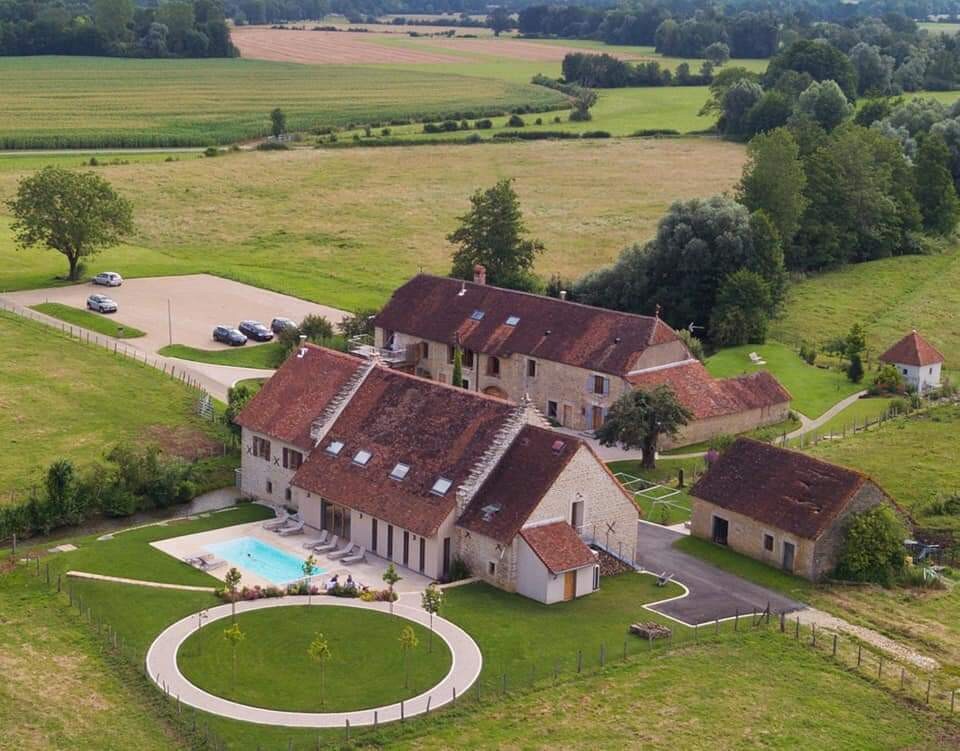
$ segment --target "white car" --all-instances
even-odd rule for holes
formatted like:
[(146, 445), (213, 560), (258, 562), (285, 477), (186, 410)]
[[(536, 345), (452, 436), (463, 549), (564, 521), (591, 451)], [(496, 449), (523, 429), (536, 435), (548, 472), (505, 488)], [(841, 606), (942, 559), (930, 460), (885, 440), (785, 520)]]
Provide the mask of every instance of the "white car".
[(117, 272), (101, 272), (94, 277), (92, 281), (94, 284), (112, 287), (120, 287), (123, 281), (122, 277)]
[(118, 307), (116, 302), (104, 295), (99, 294), (95, 294), (88, 297), (86, 304), (88, 309), (102, 313), (112, 313), (117, 311)]

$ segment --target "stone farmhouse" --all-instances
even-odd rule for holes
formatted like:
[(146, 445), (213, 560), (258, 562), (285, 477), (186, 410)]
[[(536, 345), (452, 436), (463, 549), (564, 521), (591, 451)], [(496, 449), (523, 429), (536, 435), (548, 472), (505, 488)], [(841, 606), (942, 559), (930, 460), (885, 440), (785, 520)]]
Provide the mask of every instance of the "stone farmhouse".
[(447, 579), (456, 558), (466, 563), (471, 573), (498, 587), (550, 603), (590, 594), (600, 585), (597, 553), (586, 543), (616, 551), (634, 551), (639, 512), (631, 499), (584, 440), (549, 429), (541, 414), (528, 402), (518, 403), (434, 382), (385, 366), (377, 357), (366, 359), (306, 344), (292, 355), (235, 419), (242, 429), (241, 491), (247, 496), (296, 509), (307, 525), (363, 546), (366, 552), (437, 580)]
[(669, 326), (658, 317), (628, 314), (486, 285), (484, 268), (478, 265), (473, 282), (420, 274), (399, 288), (375, 321), (375, 348), (392, 366), (443, 383), (452, 382), (455, 349), (462, 350), (462, 386), (472, 391), (517, 401), (527, 397), (555, 424), (581, 432), (598, 429), (615, 400), (630, 389), (668, 384), (693, 414), (693, 420), (673, 441), (661, 440), (661, 448), (696, 443), (722, 433), (734, 434), (786, 420), (791, 395), (769, 373), (761, 372), (729, 379), (714, 379)]
[(905, 383), (921, 393), (940, 386), (941, 369), (944, 361), (943, 355), (923, 338), (915, 329), (914, 330), (891, 347), (879, 357), (880, 361), (894, 365), (902, 376)]
[(851, 516), (883, 503), (895, 504), (877, 484), (859, 472), (750, 439), (742, 438), (734, 442), (690, 491), (692, 498), (692, 534), (730, 548), (767, 564), (815, 581), (832, 572), (836, 567), (843, 544), (846, 526)]

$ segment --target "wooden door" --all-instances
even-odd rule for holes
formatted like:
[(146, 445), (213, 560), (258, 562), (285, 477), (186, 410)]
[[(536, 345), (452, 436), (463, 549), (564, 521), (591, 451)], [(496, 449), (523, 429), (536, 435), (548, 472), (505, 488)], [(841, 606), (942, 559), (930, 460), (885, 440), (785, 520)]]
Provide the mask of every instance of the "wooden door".
[(564, 600), (566, 601), (573, 600), (576, 596), (576, 571), (569, 571), (565, 573), (564, 584)]
[(566, 427), (571, 427), (572, 423), (572, 408), (568, 405), (564, 404), (562, 410), (562, 425)]
[(592, 406), (592, 428), (595, 430), (599, 429), (603, 424), (604, 420), (603, 408), (599, 406)]
[(783, 542), (783, 569), (788, 572), (792, 573), (794, 569), (795, 553), (795, 546), (789, 542)]

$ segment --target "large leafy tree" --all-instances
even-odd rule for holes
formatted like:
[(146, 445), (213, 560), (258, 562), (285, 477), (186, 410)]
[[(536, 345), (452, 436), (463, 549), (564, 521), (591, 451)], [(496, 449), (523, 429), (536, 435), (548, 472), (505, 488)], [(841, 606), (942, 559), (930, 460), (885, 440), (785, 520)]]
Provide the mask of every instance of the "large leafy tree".
[(735, 346), (749, 343), (759, 344), (765, 341), (769, 320), (771, 304), (770, 285), (758, 273), (745, 269), (741, 269), (727, 277), (718, 291), (717, 300), (711, 319), (710, 334), (714, 342), (723, 346)]
[(960, 214), (960, 204), (949, 167), (950, 161), (950, 152), (942, 136), (937, 133), (931, 133), (923, 138), (920, 144), (914, 170), (916, 182), (916, 196), (923, 219), (924, 228), (929, 231), (944, 236), (951, 234), (955, 228)]
[(480, 264), (486, 267), (487, 279), (493, 285), (524, 290), (534, 290), (539, 286), (532, 270), (536, 256), (544, 250), (541, 241), (524, 238), (526, 228), (523, 220), (518, 198), (510, 179), (503, 179), (487, 190), (479, 190), (471, 196), (471, 210), (460, 218), (461, 225), (446, 238), (458, 247), (453, 254), (452, 276), (462, 279), (471, 279), (475, 265)]
[(48, 166), (31, 176), (21, 180), (15, 197), (6, 203), (15, 220), (12, 226), (18, 246), (25, 248), (43, 246), (60, 252), (67, 258), (69, 265), (69, 279), (75, 281), (79, 277), (81, 259), (94, 255), (104, 248), (115, 245), (133, 231), (132, 209), (130, 203), (116, 192), (106, 180), (92, 173), (79, 173), (56, 167)]
[(841, 578), (859, 581), (870, 581), (887, 585), (905, 568), (903, 541), (906, 533), (902, 523), (888, 507), (876, 506), (853, 517), (847, 529), (843, 549), (838, 566), (838, 574)]
[(834, 81), (813, 82), (799, 97), (796, 108), (796, 115), (809, 118), (817, 123), (826, 131), (831, 131), (849, 117), (853, 111), (853, 107), (849, 102), (838, 84)]
[(640, 449), (642, 453), (642, 465), (646, 468), (654, 469), (658, 443), (661, 436), (675, 436), (692, 417), (692, 413), (680, 403), (671, 387), (664, 383), (651, 390), (637, 389), (623, 394), (611, 407), (604, 422), (596, 432), (597, 438), (603, 446), (621, 446), (626, 449)]
[(807, 202), (804, 193), (806, 179), (797, 141), (788, 129), (779, 128), (771, 132), (754, 137), (747, 146), (748, 159), (737, 193), (738, 199), (751, 211), (763, 210), (768, 215), (785, 246), (791, 242), (798, 228)]
[(856, 95), (856, 74), (852, 64), (846, 55), (835, 46), (814, 40), (800, 40), (786, 47), (772, 58), (765, 74), (765, 81), (771, 86), (776, 85), (781, 76), (788, 71), (809, 74), (814, 81), (833, 80), (838, 84), (847, 98), (852, 100)]

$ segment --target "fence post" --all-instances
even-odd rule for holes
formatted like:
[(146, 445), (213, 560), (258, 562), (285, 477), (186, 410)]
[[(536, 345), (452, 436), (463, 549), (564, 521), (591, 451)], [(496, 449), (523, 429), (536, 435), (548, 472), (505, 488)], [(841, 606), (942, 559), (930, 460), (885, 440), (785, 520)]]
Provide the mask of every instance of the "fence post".
[(952, 715), (954, 712), (956, 692), (956, 688), (951, 691), (951, 698), (950, 711)]
[(457, 695), (456, 688), (454, 685), (452, 688), (452, 704), (456, 705)]
[(739, 615), (739, 608), (736, 608), (734, 628), (735, 632), (738, 631)]
[(350, 723), (349, 718), (345, 718), (345, 729), (346, 741), (349, 742), (350, 738)]
[(601, 642), (600, 651), (600, 666), (602, 669), (605, 665), (605, 644)]
[(925, 700), (926, 704), (930, 704), (930, 695), (931, 691), (932, 679), (928, 679)]
[(862, 657), (862, 645), (858, 645), (857, 660), (857, 665), (858, 669), (861, 665)]
[(627, 640), (625, 639), (623, 643), (623, 661), (627, 661)]
[(836, 658), (837, 652), (837, 640), (838, 638), (836, 634), (833, 635), (832, 656)]
[(902, 666), (901, 668), (900, 677), (900, 688), (901, 692), (904, 688), (905, 678), (905, 670)]
[(581, 673), (582, 669), (582, 650), (578, 650), (577, 667), (577, 674)]
[(882, 678), (883, 656), (881, 655), (879, 656), (878, 669), (878, 680)]
[(785, 612), (781, 612), (780, 617), (780, 631), (781, 633), (785, 633)]
[(400, 704), (401, 722), (405, 721), (405, 703), (403, 699), (401, 699)]
[(812, 646), (816, 648), (816, 624), (812, 622), (811, 626), (812, 638)]

